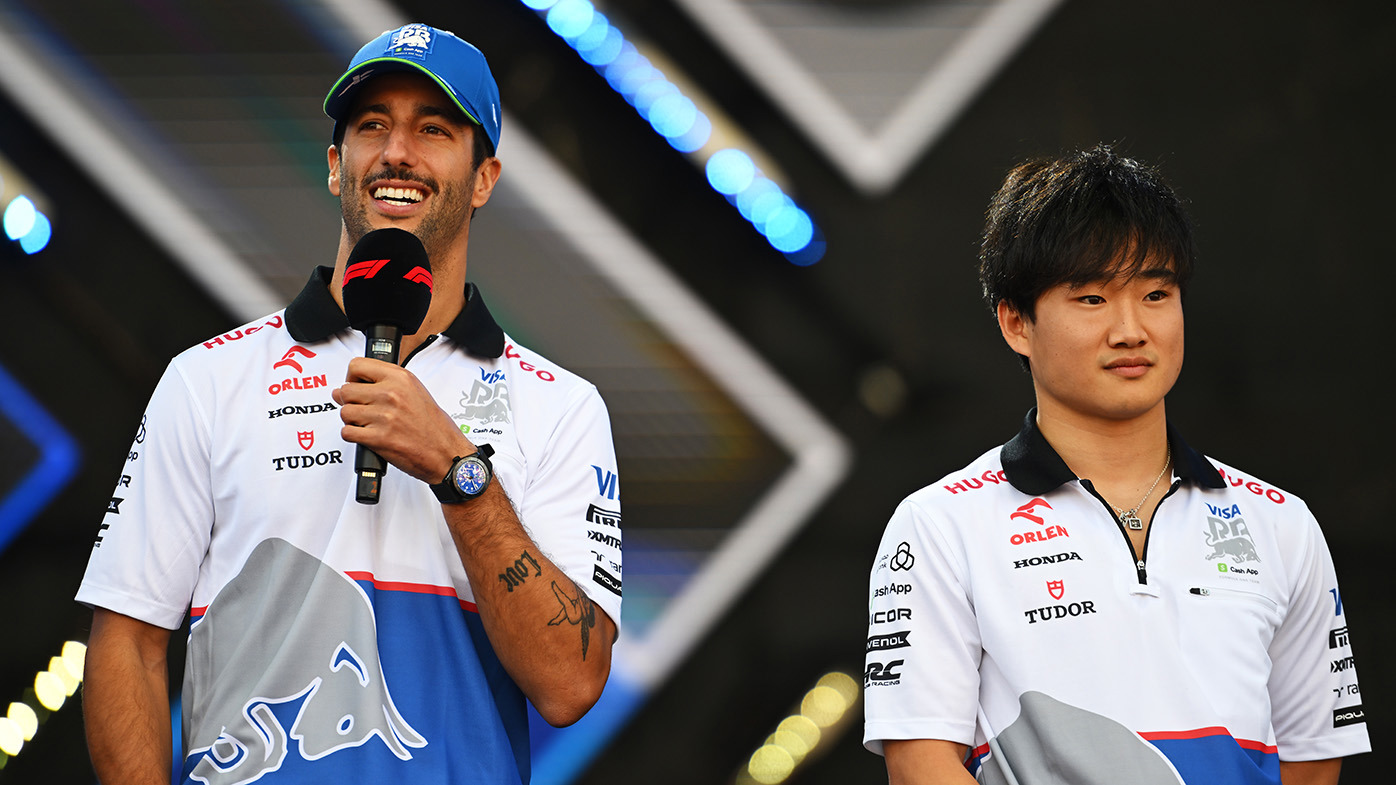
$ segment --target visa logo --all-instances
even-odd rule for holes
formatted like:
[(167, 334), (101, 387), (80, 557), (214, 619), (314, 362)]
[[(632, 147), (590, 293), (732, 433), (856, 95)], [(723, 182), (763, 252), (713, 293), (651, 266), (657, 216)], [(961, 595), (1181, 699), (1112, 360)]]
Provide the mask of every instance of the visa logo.
[(592, 464), (591, 468), (595, 471), (598, 488), (598, 495), (606, 498), (612, 500), (616, 499), (618, 479), (616, 473), (611, 471), (605, 470), (598, 466)]
[(505, 375), (504, 370), (496, 370), (487, 374), (483, 368), (480, 369), (483, 383), (488, 384), (492, 384), (504, 379)]
[(1219, 518), (1228, 520), (1234, 517), (1239, 517), (1241, 513), (1238, 505), (1233, 504), (1230, 508), (1218, 507), (1211, 504), (1206, 504), (1206, 506), (1213, 515)]

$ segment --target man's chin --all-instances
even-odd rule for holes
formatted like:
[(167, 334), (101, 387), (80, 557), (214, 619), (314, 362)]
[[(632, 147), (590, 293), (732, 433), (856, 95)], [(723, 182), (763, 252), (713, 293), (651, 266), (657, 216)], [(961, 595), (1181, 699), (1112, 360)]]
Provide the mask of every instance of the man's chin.
[(356, 243), (371, 231), (387, 228), (403, 229), (419, 236), (417, 229), (418, 221), (407, 218), (395, 218), (387, 216), (375, 216), (361, 220), (344, 221), (346, 234), (352, 243)]

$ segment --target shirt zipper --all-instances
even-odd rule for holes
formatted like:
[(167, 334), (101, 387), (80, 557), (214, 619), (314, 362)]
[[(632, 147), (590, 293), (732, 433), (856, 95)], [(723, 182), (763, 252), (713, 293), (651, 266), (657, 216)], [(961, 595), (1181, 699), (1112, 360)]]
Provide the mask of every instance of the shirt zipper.
[(1115, 521), (1129, 551), (1134, 560), (1139, 584), (1148, 585), (1146, 563), (1148, 546), (1154, 528), (1152, 522), (1163, 502), (1169, 497), (1180, 487), (1181, 481), (1175, 479), (1168, 490), (1155, 508), (1150, 524), (1145, 534), (1145, 540), (1142, 554), (1135, 553), (1133, 544), (1122, 522), (1111, 506), (1096, 490), (1091, 482), (1087, 479), (1083, 479), (1080, 484), (1104, 506), (1111, 518)]
[(439, 336), (439, 334), (434, 334), (429, 336), (401, 362), (401, 366), (405, 368), (408, 362), (420, 352), (433, 343)]

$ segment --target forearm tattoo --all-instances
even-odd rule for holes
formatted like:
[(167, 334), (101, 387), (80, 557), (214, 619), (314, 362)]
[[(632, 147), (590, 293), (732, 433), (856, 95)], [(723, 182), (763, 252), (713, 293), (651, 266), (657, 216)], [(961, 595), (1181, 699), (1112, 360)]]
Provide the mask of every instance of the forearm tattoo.
[[(516, 587), (522, 585), (528, 578), (541, 576), (541, 567), (534, 557), (525, 549), (516, 561), (502, 573), (498, 575), (499, 580), (504, 584), (508, 592), (513, 592)], [(533, 569), (533, 574), (528, 573), (530, 564)]]
[(557, 626), (564, 622), (581, 628), (582, 659), (585, 660), (589, 646), (590, 630), (596, 623), (594, 605), (586, 594), (579, 589), (575, 589), (578, 596), (574, 597), (555, 580), (552, 584), (552, 589), (561, 606), (559, 613), (548, 622), (548, 626)]

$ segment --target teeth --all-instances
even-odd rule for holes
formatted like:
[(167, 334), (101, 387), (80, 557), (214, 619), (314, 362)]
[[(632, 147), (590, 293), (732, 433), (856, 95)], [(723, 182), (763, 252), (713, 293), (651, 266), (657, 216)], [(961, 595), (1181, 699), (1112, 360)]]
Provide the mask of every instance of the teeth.
[(413, 188), (402, 188), (380, 187), (374, 191), (373, 195), (375, 199), (412, 203), (418, 203), (423, 199), (423, 195), (421, 191)]

